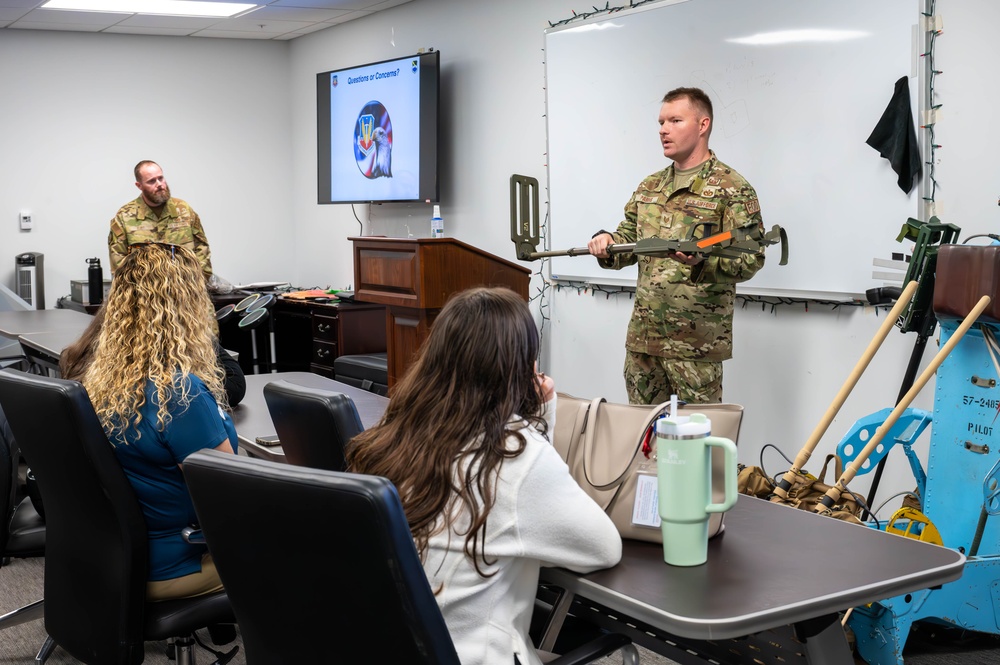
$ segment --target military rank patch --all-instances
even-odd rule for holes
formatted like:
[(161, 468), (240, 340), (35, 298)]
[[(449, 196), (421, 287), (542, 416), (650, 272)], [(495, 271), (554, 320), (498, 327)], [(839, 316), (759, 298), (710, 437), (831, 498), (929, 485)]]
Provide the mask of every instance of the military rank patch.
[(684, 202), (688, 205), (692, 207), (710, 210), (717, 210), (720, 204), (716, 201), (705, 201), (695, 198), (689, 198)]
[(755, 198), (750, 200), (746, 202), (745, 207), (748, 214), (752, 215), (760, 212), (760, 207), (759, 200)]
[(654, 196), (653, 197), (640, 194), (636, 194), (636, 200), (643, 203), (655, 203), (659, 198)]

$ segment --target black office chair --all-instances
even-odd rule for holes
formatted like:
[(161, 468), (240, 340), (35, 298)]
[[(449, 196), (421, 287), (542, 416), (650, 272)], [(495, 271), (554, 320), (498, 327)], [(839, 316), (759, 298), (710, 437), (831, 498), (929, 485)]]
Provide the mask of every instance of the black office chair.
[(22, 346), (18, 340), (0, 337), (0, 369), (10, 368), (21, 369), (27, 371), (30, 367), (30, 363), (28, 359), (24, 354)]
[(382, 396), (388, 396), (388, 386), (387, 353), (380, 353), (339, 355), (334, 362), (334, 380), (364, 389)]
[(225, 591), (190, 599), (145, 603), (148, 547), (147, 531), (141, 508), (81, 383), (5, 370), (0, 372), (0, 399), (18, 443), (36, 476), (45, 507), (46, 539), (44, 593), (45, 627), (49, 637), (36, 659), (43, 663), (57, 644), (82, 663), (128, 665), (144, 661), (144, 641), (175, 639), (177, 665), (194, 664), (193, 631), (211, 624), (234, 622), (233, 614)]
[[(385, 478), (299, 467), (203, 450), (186, 458), (184, 473), (203, 531), (241, 627), (248, 662), (334, 662), (397, 665), (459, 665), (454, 646), (421, 564), (395, 487)], [(584, 663), (626, 647), (636, 654), (629, 639), (621, 635), (608, 635), (552, 662), (561, 665)]]
[(346, 470), (345, 447), (349, 440), (364, 430), (353, 400), (345, 394), (319, 389), (300, 386), (284, 381), (276, 381), (267, 384), (262, 391), (287, 462), (291, 464), (335, 471)]
[[(45, 543), (45, 522), (35, 507), (31, 498), (20, 493), (18, 473), (19, 451), (2, 409), (0, 407), (0, 566), (6, 565), (12, 558), (24, 558), (44, 555)], [(43, 601), (40, 600), (0, 616), (0, 630), (43, 617)]]
[(18, 470), (20, 453), (1, 407), (0, 410), (0, 521), (0, 566), (4, 565), (12, 558), (34, 557), (44, 555), (45, 543), (45, 523), (43, 518), (35, 508), (30, 496), (19, 493), (19, 483)]

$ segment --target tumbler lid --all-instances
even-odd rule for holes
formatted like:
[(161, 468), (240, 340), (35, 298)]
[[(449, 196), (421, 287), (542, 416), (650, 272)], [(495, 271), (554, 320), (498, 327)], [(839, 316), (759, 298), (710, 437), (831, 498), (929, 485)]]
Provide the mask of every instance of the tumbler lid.
[(656, 432), (659, 437), (673, 439), (690, 439), (703, 438), (711, 435), (711, 422), (704, 414), (696, 413), (687, 416), (680, 416), (672, 415), (656, 420)]

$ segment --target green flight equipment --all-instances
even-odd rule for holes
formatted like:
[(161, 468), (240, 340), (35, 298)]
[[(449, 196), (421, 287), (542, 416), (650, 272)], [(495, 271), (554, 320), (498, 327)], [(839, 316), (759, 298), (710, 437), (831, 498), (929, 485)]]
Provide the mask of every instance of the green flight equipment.
[[(785, 230), (776, 224), (766, 233), (756, 224), (750, 226), (717, 233), (712, 232), (713, 223), (704, 223), (693, 226), (688, 238), (679, 240), (668, 240), (660, 238), (645, 238), (633, 243), (620, 243), (607, 246), (606, 251), (611, 255), (628, 253), (655, 258), (665, 258), (679, 252), (688, 255), (699, 255), (705, 257), (739, 258), (743, 254), (757, 254), (766, 246), (781, 243), (780, 265), (786, 265), (788, 257), (787, 238)], [(538, 180), (527, 176), (511, 175), (511, 240), (515, 243), (518, 260), (531, 261), (549, 257), (590, 255), (589, 249), (585, 247), (547, 251), (536, 251), (541, 237), (538, 221)]]

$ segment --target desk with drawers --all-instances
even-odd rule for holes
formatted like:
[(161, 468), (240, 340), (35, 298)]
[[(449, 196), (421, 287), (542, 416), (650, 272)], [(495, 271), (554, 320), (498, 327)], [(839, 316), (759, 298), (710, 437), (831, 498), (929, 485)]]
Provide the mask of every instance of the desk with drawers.
[(383, 305), (364, 303), (325, 303), (279, 298), (273, 307), (276, 363), (278, 372), (309, 371), (330, 378), (334, 378), (334, 362), (337, 356), (386, 352), (386, 311)]

